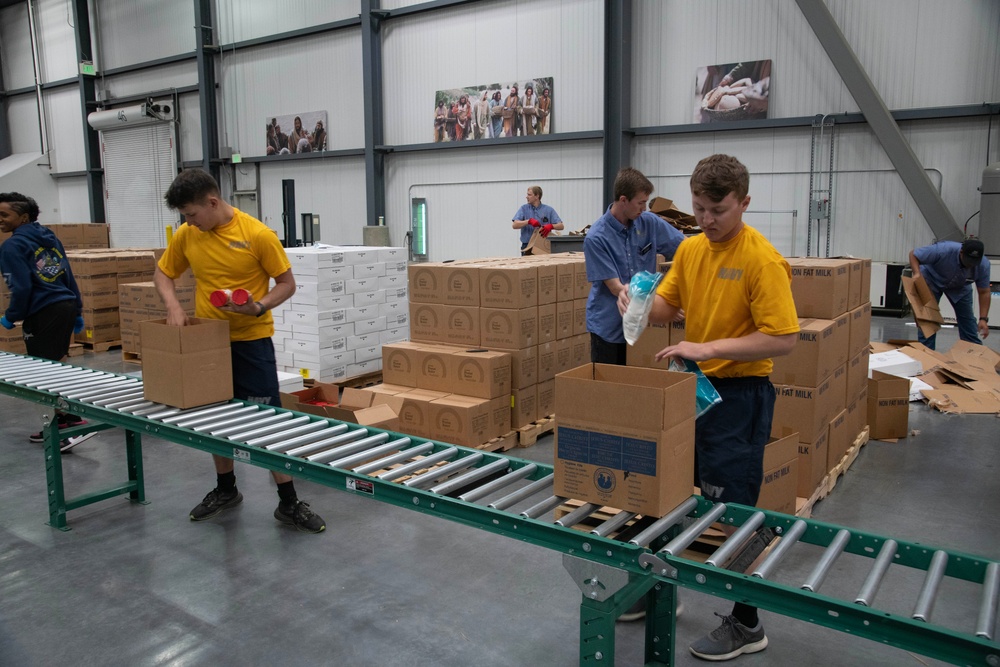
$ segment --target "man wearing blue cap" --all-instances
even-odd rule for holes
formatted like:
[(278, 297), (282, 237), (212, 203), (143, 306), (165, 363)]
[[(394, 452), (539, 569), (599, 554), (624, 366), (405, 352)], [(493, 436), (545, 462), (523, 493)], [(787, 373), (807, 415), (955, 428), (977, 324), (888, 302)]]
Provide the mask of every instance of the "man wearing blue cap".
[[(990, 264), (984, 255), (984, 245), (980, 239), (970, 238), (961, 243), (950, 241), (943, 241), (915, 249), (908, 254), (914, 278), (922, 276), (938, 302), (943, 293), (953, 306), (961, 340), (977, 344), (989, 335), (988, 316), (991, 301), (990, 286)], [(918, 327), (918, 340), (930, 349), (935, 349), (936, 334), (926, 338)], [(977, 288), (979, 304), (979, 319), (974, 315), (972, 288), (973, 282)]]

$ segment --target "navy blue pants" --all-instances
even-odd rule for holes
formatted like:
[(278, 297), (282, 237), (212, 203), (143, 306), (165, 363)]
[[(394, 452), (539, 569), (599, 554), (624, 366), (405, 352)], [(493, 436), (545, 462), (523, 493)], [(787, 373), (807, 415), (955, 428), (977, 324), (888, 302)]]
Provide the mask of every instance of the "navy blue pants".
[(277, 406), (281, 405), (274, 349), (271, 337), (249, 341), (231, 341), (231, 353), (233, 376), (234, 396), (239, 399), (262, 404)]
[(53, 303), (26, 317), (22, 324), (23, 337), (28, 355), (55, 361), (60, 361), (67, 355), (72, 338), (75, 321), (78, 312), (75, 298)]
[(695, 485), (700, 487), (703, 496), (714, 501), (731, 502), (752, 506), (757, 502), (762, 482), (764, 449), (770, 436), (776, 393), (767, 376), (744, 378), (709, 378), (723, 400), (696, 421)]
[(626, 365), (627, 351), (627, 343), (612, 343), (591, 332), (591, 363), (597, 363), (619, 365)]

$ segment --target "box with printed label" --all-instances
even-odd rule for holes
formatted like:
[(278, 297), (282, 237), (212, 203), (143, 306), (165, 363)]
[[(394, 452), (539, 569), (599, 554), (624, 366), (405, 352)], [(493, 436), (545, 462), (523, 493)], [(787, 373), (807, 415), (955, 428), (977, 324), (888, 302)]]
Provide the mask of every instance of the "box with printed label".
[(383, 378), (386, 383), (417, 388), (420, 371), (420, 364), (424, 348), (424, 344), (406, 341), (382, 346)]
[(663, 516), (690, 495), (694, 467), (695, 379), (693, 374), (589, 363), (556, 376), (556, 444), (554, 494), (657, 517)]
[(539, 343), (545, 343), (550, 342), (556, 339), (556, 311), (557, 313), (556, 303), (551, 303), (538, 306)]
[(872, 376), (868, 382), (867, 413), (870, 429), (870, 437), (874, 439), (899, 438), (906, 437), (908, 433), (909, 387), (909, 380), (878, 371), (872, 371)]
[(396, 395), (403, 400), (399, 412), (399, 427), (401, 432), (420, 437), (431, 438), (430, 403), (436, 399), (446, 397), (447, 393), (418, 389)]
[(860, 395), (861, 391), (867, 387), (869, 351), (866, 349), (851, 359), (847, 365), (847, 384), (845, 394), (845, 405), (851, 403)]
[(555, 341), (549, 343), (545, 343), (537, 346), (537, 371), (536, 382), (541, 383), (555, 378), (557, 361), (556, 357), (558, 349)]
[(143, 371), (144, 397), (148, 400), (183, 409), (228, 400), (233, 397), (232, 372), (228, 321), (190, 317), (188, 326), (179, 327), (166, 325), (166, 320), (145, 321), (140, 324)]
[(788, 258), (792, 276), (792, 291), (798, 317), (812, 318), (833, 319), (848, 311), (850, 284), (850, 260), (810, 258)]
[(537, 385), (533, 385), (523, 388), (513, 389), (511, 394), (510, 413), (511, 429), (517, 429), (531, 424), (539, 418), (537, 398)]
[(586, 265), (584, 261), (579, 261), (574, 263), (575, 271), (575, 289), (574, 296), (575, 300), (586, 300), (591, 290), (591, 283), (588, 281), (586, 273)]
[(782, 437), (797, 432), (801, 443), (811, 443), (827, 429), (829, 421), (842, 409), (846, 390), (846, 373), (835, 373), (815, 387), (805, 387), (793, 385), (775, 385), (776, 397), (771, 433), (771, 437)]
[(798, 447), (798, 478), (797, 493), (799, 497), (810, 498), (816, 490), (828, 471), (827, 464), (828, 450), (829, 422), (811, 442), (803, 442), (800, 436)]
[(582, 335), (587, 333), (586, 316), (586, 299), (574, 299), (573, 328), (573, 335)]
[(538, 412), (539, 418), (547, 417), (554, 414), (555, 410), (555, 379), (536, 385)]
[(411, 302), (467, 306), (480, 306), (480, 292), (479, 267), (438, 263), (425, 263), (408, 265), (408, 289)]
[(409, 340), (410, 334), (408, 326), (395, 326), (397, 327), (388, 328), (379, 332), (380, 343), (382, 345), (405, 341)]
[(118, 273), (117, 255), (112, 253), (103, 253), (89, 252), (85, 250), (67, 251), (66, 255), (74, 275), (78, 282), (84, 278)]
[(867, 385), (857, 399), (848, 404), (847, 411), (850, 430), (853, 432), (855, 440), (861, 432), (868, 426), (867, 413)]
[(654, 358), (655, 354), (670, 346), (671, 329), (669, 325), (650, 324), (642, 332), (634, 345), (628, 345), (626, 352), (626, 366), (666, 369), (666, 362), (657, 362)]
[(538, 304), (541, 305), (545, 304), (556, 303), (557, 299), (557, 269), (554, 264), (536, 263), (538, 291)]
[(504, 350), (504, 353), (509, 354), (511, 358), (511, 389), (523, 389), (535, 385), (538, 381), (538, 345), (518, 350)]
[(827, 452), (827, 470), (832, 471), (841, 461), (852, 444), (856, 434), (851, 433), (851, 427), (846, 407), (830, 422)]
[(797, 335), (798, 339), (790, 354), (773, 358), (772, 382), (776, 384), (789, 384), (801, 386), (814, 386), (833, 373), (834, 369), (847, 362), (847, 341), (848, 333), (846, 315), (843, 320), (843, 326), (839, 326), (836, 320), (805, 318), (799, 318), (800, 330)]
[(501, 434), (496, 432), (489, 400), (453, 394), (430, 402), (427, 407), (427, 413), (430, 431), (430, 438), (444, 442), (470, 447), (475, 447)]
[(573, 338), (564, 338), (555, 341), (554, 345), (556, 349), (555, 358), (555, 373), (557, 374), (575, 368), (578, 364), (573, 363)]
[(529, 308), (513, 309), (480, 308), (480, 326), (481, 344), (488, 348), (511, 349), (521, 349), (538, 344), (538, 307)]
[(796, 503), (798, 479), (798, 444), (796, 434), (779, 439), (771, 438), (765, 447), (763, 465), (763, 478), (756, 508), (794, 515), (796, 511)]
[(564, 261), (560, 261), (556, 263), (556, 301), (573, 301), (576, 297), (576, 268), (575, 263)]
[(575, 326), (574, 320), (575, 310), (575, 300), (557, 302), (556, 327), (556, 339), (562, 339), (574, 336)]
[(368, 262), (353, 265), (354, 279), (377, 279), (386, 275), (386, 266), (384, 262)]
[(851, 319), (848, 346), (848, 353), (850, 357), (854, 357), (862, 351), (868, 349), (871, 330), (871, 319), (872, 315), (871, 304), (872, 303), (868, 302), (849, 312), (849, 315)]
[(379, 289), (390, 290), (406, 289), (408, 285), (407, 275), (404, 273), (392, 273), (378, 278), (378, 283)]
[(538, 302), (537, 269), (534, 265), (517, 263), (482, 266), (480, 270), (480, 307), (513, 309), (536, 306)]
[(591, 352), (590, 354), (591, 339), (588, 333), (572, 337), (572, 352), (573, 368), (591, 362)]
[(377, 259), (381, 262), (406, 262), (408, 259), (408, 251), (406, 247), (381, 247), (377, 247)]
[(410, 318), (411, 338), (416, 341), (449, 343), (458, 345), (477, 346), (481, 345), (479, 308), (429, 303), (411, 303)]

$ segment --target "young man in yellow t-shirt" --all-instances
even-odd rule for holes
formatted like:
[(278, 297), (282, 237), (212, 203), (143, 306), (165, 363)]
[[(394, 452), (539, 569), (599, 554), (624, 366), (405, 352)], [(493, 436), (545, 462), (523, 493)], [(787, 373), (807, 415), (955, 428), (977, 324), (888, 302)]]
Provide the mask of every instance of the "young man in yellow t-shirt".
[[(790, 266), (761, 233), (742, 222), (742, 215), (749, 205), (749, 173), (737, 159), (724, 155), (714, 155), (699, 161), (690, 179), (694, 214), (703, 234), (689, 238), (677, 249), (671, 269), (658, 289), (649, 321), (666, 324), (682, 309), (686, 317), (686, 340), (658, 352), (656, 360), (677, 357), (696, 361), (724, 400), (696, 421), (696, 483), (705, 497), (718, 502), (731, 502), (752, 506), (757, 503), (763, 474), (763, 454), (770, 432), (776, 393), (769, 380), (773, 357), (788, 354), (795, 344), (799, 327), (790, 285)], [(737, 602), (731, 615), (724, 616), (722, 626), (689, 647), (696, 656), (717, 662), (764, 649), (768, 643), (754, 607)], [(619, 308), (623, 313), (629, 300), (627, 294), (619, 295)]]
[[(165, 196), (168, 205), (182, 214), (187, 222), (175, 234), (157, 265), (154, 281), (167, 309), (167, 325), (186, 326), (187, 317), (176, 296), (174, 281), (190, 266), (196, 278), (196, 317), (228, 320), (230, 326), (234, 395), (241, 400), (281, 406), (273, 342), (273, 317), (268, 311), (290, 298), (295, 290), (295, 280), (285, 252), (273, 230), (224, 201), (215, 178), (201, 170), (184, 170), (174, 179)], [(192, 521), (206, 520), (242, 502), (243, 496), (237, 489), (232, 458), (213, 455), (217, 476), (217, 485), (189, 515)], [(274, 517), (305, 532), (317, 533), (325, 530), (325, 522), (297, 497), (292, 479), (289, 475), (273, 472), (280, 500)], [(231, 303), (220, 307), (213, 306), (209, 297), (215, 290), (245, 288), (254, 298), (241, 306)], [(275, 280), (275, 287), (269, 290), (270, 278)]]

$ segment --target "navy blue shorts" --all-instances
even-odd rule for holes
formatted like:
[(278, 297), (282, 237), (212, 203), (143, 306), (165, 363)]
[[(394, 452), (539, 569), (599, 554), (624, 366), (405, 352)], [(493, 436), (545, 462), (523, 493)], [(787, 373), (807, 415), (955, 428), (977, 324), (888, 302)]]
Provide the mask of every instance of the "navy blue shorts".
[(234, 394), (236, 398), (251, 402), (277, 406), (281, 405), (274, 349), (271, 337), (249, 341), (231, 341), (231, 352)]
[(758, 499), (763, 476), (763, 461), (764, 449), (770, 436), (776, 393), (767, 376), (743, 378), (710, 378), (722, 399), (721, 403), (716, 405), (696, 421), (695, 486), (700, 487), (703, 496), (713, 501), (730, 502), (754, 506)]

